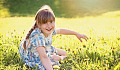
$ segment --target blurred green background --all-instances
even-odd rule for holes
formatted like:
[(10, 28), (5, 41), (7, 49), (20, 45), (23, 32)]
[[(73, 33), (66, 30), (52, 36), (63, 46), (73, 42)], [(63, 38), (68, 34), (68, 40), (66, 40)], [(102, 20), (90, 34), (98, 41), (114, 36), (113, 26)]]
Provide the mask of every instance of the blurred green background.
[(58, 17), (69, 17), (67, 18), (76, 17), (92, 16), (94, 16), (99, 15), (103, 13), (112, 11), (116, 11), (120, 10), (120, 0), (0, 0), (0, 17), (10, 17), (19, 16), (17, 17), (24, 16), (35, 16), (36, 13), (41, 6), (46, 4), (50, 6), (53, 10), (57, 18)]

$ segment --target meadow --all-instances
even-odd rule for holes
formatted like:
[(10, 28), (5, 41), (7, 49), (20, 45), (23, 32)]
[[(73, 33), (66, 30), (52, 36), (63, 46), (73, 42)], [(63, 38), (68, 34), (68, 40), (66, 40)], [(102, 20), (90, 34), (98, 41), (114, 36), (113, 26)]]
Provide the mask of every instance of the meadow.
[[(60, 61), (61, 65), (59, 69), (60, 70), (119, 70), (120, 68), (120, 16), (118, 16), (115, 14), (114, 14), (109, 13), (98, 16), (91, 17), (73, 18), (56, 18), (56, 28), (65, 28), (73, 30), (78, 32), (79, 33), (87, 35), (89, 37), (88, 41), (83, 40), (82, 44), (75, 36), (71, 35), (57, 35), (53, 37), (53, 46), (59, 48), (66, 50), (67, 52), (68, 57), (62, 61), (63, 60)], [(32, 26), (33, 24), (34, 17), (9, 17), (7, 18), (0, 18), (0, 70), (23, 70), (30, 69), (32, 68), (28, 68), (21, 62), (18, 50), (20, 41), (24, 38), (27, 33)]]

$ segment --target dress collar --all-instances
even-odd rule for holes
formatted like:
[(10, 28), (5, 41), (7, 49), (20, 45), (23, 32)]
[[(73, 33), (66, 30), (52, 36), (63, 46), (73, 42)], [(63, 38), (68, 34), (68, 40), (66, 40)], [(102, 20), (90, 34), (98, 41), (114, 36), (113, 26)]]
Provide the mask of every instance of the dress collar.
[(52, 33), (46, 37), (45, 36), (41, 30), (40, 28), (37, 28), (38, 31), (40, 35), (41, 35), (45, 38), (49, 38), (52, 34)]

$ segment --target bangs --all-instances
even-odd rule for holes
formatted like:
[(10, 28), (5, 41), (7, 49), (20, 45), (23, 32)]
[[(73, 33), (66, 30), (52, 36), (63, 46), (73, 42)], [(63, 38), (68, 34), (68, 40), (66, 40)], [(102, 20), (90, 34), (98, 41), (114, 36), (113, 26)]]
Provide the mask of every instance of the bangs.
[(52, 13), (47, 10), (42, 10), (38, 15), (38, 23), (42, 24), (46, 24), (44, 23), (55, 21), (55, 17), (53, 13)]

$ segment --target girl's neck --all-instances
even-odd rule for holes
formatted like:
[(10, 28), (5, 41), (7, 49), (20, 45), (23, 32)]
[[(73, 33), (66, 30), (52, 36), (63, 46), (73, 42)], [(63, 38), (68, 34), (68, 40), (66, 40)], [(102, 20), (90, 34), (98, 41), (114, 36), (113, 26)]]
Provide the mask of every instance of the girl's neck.
[(45, 37), (46, 39), (49, 35), (44, 34), (42, 31), (41, 31)]

